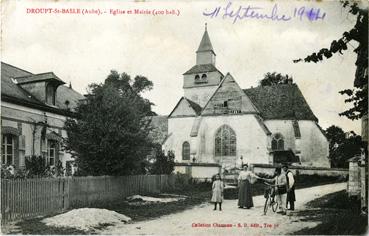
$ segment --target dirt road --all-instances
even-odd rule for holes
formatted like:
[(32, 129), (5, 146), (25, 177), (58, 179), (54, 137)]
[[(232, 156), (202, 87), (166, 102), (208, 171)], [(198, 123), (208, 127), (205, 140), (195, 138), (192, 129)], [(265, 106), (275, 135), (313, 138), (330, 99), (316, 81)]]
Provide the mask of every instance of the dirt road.
[[(320, 222), (311, 222), (299, 221), (298, 217), (294, 215), (286, 216), (274, 213), (270, 211), (267, 215), (263, 215), (264, 196), (258, 196), (253, 198), (255, 207), (250, 209), (238, 209), (237, 204), (237, 200), (225, 200), (223, 204), (223, 211), (213, 211), (213, 205), (207, 203), (182, 212), (169, 215), (153, 220), (146, 221), (129, 224), (120, 224), (109, 227), (97, 233), (102, 234), (117, 234), (140, 235), (244, 235), (289, 234), (306, 227), (315, 227)], [(345, 183), (339, 183), (320, 186), (297, 190), (296, 195), (297, 200), (296, 205), (297, 211), (304, 208), (306, 203), (316, 198), (345, 189), (347, 184)]]

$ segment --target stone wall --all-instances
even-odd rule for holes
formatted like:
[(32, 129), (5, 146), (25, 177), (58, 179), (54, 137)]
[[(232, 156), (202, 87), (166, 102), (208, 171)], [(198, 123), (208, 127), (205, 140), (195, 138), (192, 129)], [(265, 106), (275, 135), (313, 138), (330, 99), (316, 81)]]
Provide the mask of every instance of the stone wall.
[[(309, 175), (330, 176), (341, 177), (345, 178), (349, 175), (349, 170), (345, 169), (335, 168), (323, 168), (308, 166), (290, 166), (289, 168), (291, 172), (292, 172), (296, 175)], [(271, 176), (274, 174), (274, 171), (277, 166), (278, 165), (272, 165), (254, 164), (254, 173), (259, 174), (267, 174)]]
[(178, 172), (183, 174), (187, 174), (196, 179), (203, 180), (207, 179), (209, 180), (216, 174), (220, 173), (221, 169), (220, 165), (205, 163), (192, 163), (186, 164), (180, 163), (176, 163), (174, 173)]
[(350, 162), (349, 165), (349, 174), (348, 189), (347, 189), (349, 196), (356, 196), (360, 195), (361, 191), (361, 185), (360, 172), (359, 163), (357, 162)]

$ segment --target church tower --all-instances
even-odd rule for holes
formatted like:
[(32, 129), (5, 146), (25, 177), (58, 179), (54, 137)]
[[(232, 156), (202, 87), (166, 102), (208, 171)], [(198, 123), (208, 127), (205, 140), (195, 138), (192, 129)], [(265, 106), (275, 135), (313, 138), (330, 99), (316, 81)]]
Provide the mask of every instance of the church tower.
[(202, 107), (204, 107), (216, 89), (223, 77), (223, 74), (215, 67), (216, 55), (212, 46), (209, 35), (207, 30), (207, 26), (205, 23), (205, 31), (202, 37), (200, 44), (196, 53), (196, 65), (189, 70), (183, 74), (183, 80), (184, 96), (189, 99), (196, 103)]
[(197, 55), (196, 60), (196, 65), (211, 64), (215, 66), (215, 61), (216, 55), (213, 49), (207, 30), (207, 26), (205, 24), (205, 31), (197, 51), (196, 52)]

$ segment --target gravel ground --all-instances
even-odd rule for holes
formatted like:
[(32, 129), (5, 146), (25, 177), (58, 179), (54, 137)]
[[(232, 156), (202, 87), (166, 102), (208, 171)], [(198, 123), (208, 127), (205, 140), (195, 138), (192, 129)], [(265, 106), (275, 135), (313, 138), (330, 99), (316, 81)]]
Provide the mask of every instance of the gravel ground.
[[(97, 232), (99, 234), (114, 234), (143, 235), (247, 235), (293, 234), (296, 231), (306, 227), (315, 227), (320, 222), (310, 222), (300, 221), (299, 217), (295, 216), (293, 212), (287, 216), (274, 213), (270, 211), (267, 215), (263, 215), (264, 196), (258, 196), (253, 198), (255, 207), (250, 209), (238, 209), (237, 204), (237, 200), (225, 200), (223, 204), (223, 211), (213, 211), (213, 205), (209, 203), (200, 205), (185, 211), (165, 216), (157, 219), (129, 224), (119, 223)], [(296, 211), (305, 209), (305, 204), (310, 201), (330, 193), (340, 191), (346, 188), (347, 183), (338, 183), (296, 190)]]

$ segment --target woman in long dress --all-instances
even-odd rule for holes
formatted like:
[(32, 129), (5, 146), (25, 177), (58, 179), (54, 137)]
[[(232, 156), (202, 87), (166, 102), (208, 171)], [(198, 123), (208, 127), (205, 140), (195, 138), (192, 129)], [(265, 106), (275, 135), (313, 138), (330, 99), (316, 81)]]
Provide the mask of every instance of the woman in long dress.
[(252, 207), (253, 207), (252, 190), (252, 185), (259, 177), (252, 172), (252, 167), (247, 165), (244, 165), (244, 169), (239, 173), (238, 182), (239, 186), (238, 203), (239, 208), (244, 208), (248, 209)]

